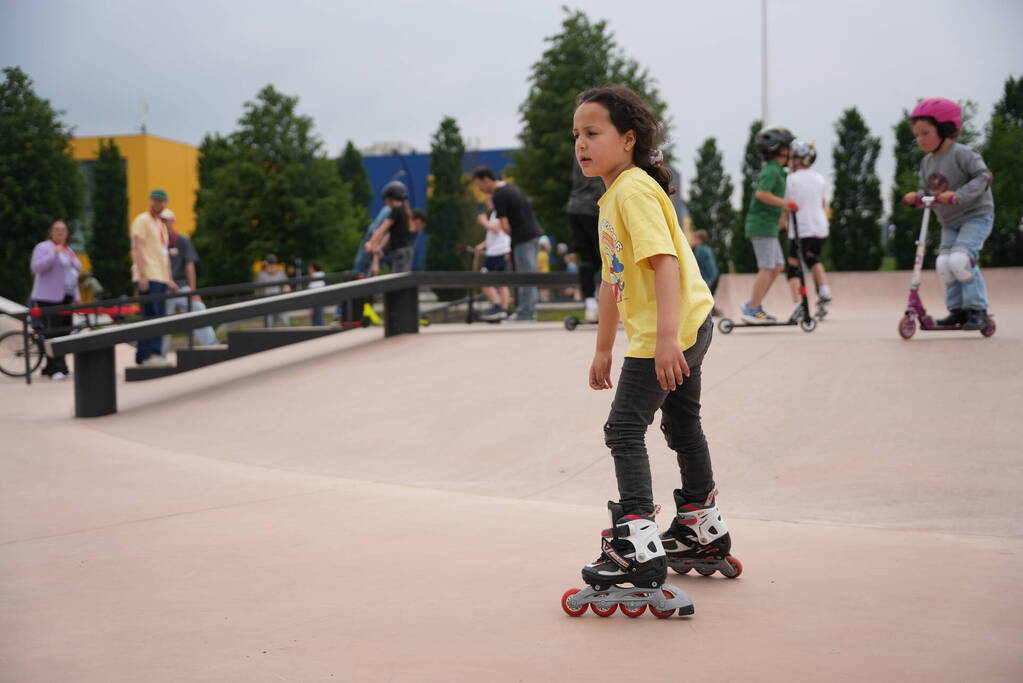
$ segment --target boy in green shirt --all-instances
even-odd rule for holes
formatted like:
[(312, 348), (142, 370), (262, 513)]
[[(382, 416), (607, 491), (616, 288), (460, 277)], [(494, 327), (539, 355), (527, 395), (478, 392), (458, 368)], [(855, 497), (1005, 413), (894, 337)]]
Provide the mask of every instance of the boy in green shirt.
[(782, 207), (796, 212), (799, 208), (794, 202), (785, 200), (786, 176), (784, 168), (788, 162), (793, 134), (785, 128), (774, 127), (763, 130), (756, 136), (755, 145), (766, 163), (758, 176), (756, 190), (746, 217), (745, 234), (751, 241), (755, 252), (758, 270), (750, 300), (743, 305), (742, 319), (749, 324), (776, 323), (777, 319), (763, 311), (762, 301), (774, 280), (784, 270), (785, 262), (778, 238)]

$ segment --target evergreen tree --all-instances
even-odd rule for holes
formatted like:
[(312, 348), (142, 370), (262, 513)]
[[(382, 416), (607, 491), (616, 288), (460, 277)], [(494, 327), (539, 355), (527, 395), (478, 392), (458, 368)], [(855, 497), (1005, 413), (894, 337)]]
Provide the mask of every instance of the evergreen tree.
[(834, 152), (835, 179), (830, 238), (832, 266), (838, 270), (877, 270), (881, 261), (881, 245), (879, 223), (882, 207), (879, 180), (875, 171), (876, 162), (880, 149), (880, 139), (871, 136), (863, 118), (855, 107), (846, 110), (835, 126), (838, 139)]
[(336, 163), (322, 154), (320, 141), (314, 136), (312, 118), (296, 114), (298, 99), (280, 94), (272, 86), (265, 87), (253, 102), (247, 102), (237, 131), (226, 138), (208, 135), (203, 142), (199, 167), (200, 187), (197, 199), (198, 220), (194, 238), (204, 266), (199, 275), (203, 284), (249, 281), (252, 265), (270, 251), (286, 262), (298, 257), (318, 260), (329, 270), (340, 270), (350, 264), (361, 237), (348, 186), (339, 177)]
[[(916, 143), (908, 117), (908, 112), (904, 110), (902, 118), (894, 128), (895, 136), (894, 154), (896, 162), (894, 179), (892, 189), (892, 211), (889, 222), (896, 226), (890, 245), (890, 253), (894, 259), (896, 269), (911, 269), (914, 263), (917, 239), (921, 220), (921, 213), (919, 209), (903, 205), (900, 200), (906, 193), (918, 191), (920, 185), (919, 166), (923, 155)], [(936, 240), (940, 237), (940, 230), (929, 230), (929, 243), (937, 244)], [(928, 249), (927, 253), (932, 262), (934, 258), (933, 249)]]
[(696, 171), (690, 186), (689, 200), (687, 204), (695, 229), (704, 229), (709, 233), (711, 247), (718, 263), (727, 266), (729, 256), (728, 243), (730, 233), (736, 221), (736, 214), (731, 204), (733, 187), (730, 179), (723, 169), (722, 156), (716, 145), (716, 139), (712, 137), (706, 139), (697, 152)]
[(363, 210), (358, 223), (366, 223), (373, 197), (373, 191), (361, 154), (349, 139), (338, 161), (338, 171), (342, 180), (349, 185), (352, 197), (353, 207)]
[(729, 260), (733, 271), (739, 273), (748, 273), (757, 271), (755, 254), (750, 241), (745, 235), (745, 222), (754, 194), (757, 177), (763, 165), (763, 160), (755, 144), (756, 136), (764, 126), (761, 120), (754, 120), (751, 125), (744, 153), (742, 172), (742, 202), (740, 211), (733, 225), (729, 254)]
[(91, 237), (88, 250), (92, 265), (92, 272), (103, 286), (106, 296), (128, 295), (132, 289), (127, 187), (125, 164), (113, 139), (100, 142), (98, 158), (93, 167), (92, 207), (93, 211)]
[(0, 244), (0, 296), (16, 301), (26, 301), (30, 293), (32, 277), (29, 267), (31, 254), (35, 244), (47, 238), (49, 227), (56, 220), (62, 220), (73, 226), (72, 221), (80, 216), (83, 204), (83, 185), (78, 165), (70, 156), (71, 130), (60, 121), (61, 112), (54, 110), (48, 100), (41, 98), (34, 92), (32, 80), (19, 67), (5, 67), (0, 85)]
[(982, 150), (982, 155), (993, 174), (992, 191), (995, 207), (995, 222), (992, 232), (981, 253), (982, 264), (993, 266), (1023, 266), (1023, 75), (1017, 79), (1009, 77), (1005, 84), (1003, 97), (996, 105), (987, 129), (986, 141)]
[[(620, 51), (605, 21), (592, 22), (582, 11), (566, 11), (561, 32), (546, 39), (549, 47), (532, 67), (529, 94), (520, 109), (524, 123), (520, 137), (522, 145), (509, 172), (531, 200), (534, 213), (554, 242), (571, 241), (565, 206), (571, 187), (574, 142), (570, 134), (576, 98), (583, 90), (613, 82), (628, 86), (641, 95), (652, 108), (659, 121), (667, 128), (669, 123), (665, 118), (666, 106), (660, 97), (649, 74)], [(670, 150), (663, 150), (670, 164)]]
[(425, 266), (430, 270), (462, 270), (462, 260), (456, 249), (456, 244), (475, 244), (478, 236), (474, 221), (474, 204), (463, 169), (464, 145), (457, 122), (452, 117), (444, 117), (432, 139), (430, 165), (433, 183), (427, 206), (429, 238)]

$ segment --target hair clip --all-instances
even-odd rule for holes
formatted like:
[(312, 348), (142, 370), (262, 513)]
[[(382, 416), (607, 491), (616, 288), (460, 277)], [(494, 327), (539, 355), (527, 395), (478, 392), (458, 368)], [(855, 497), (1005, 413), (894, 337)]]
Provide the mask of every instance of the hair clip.
[(649, 157), (650, 165), (655, 168), (660, 167), (663, 162), (663, 156), (662, 152), (658, 149), (654, 149), (650, 151)]

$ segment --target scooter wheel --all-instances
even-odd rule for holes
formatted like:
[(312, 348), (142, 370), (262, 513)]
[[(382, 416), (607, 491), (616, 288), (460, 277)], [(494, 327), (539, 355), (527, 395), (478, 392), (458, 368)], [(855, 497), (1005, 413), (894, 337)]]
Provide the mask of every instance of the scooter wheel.
[(811, 317), (805, 318), (800, 321), (800, 326), (803, 331), (808, 333), (814, 331), (817, 325), (817, 320)]
[(898, 327), (898, 332), (902, 338), (908, 340), (913, 336), (916, 330), (916, 322), (911, 316), (905, 315), (900, 321)]
[(989, 318), (989, 324), (985, 328), (981, 330), (981, 334), (985, 337), (989, 337), (995, 334), (996, 330), (996, 324), (993, 319)]
[(718, 324), (718, 328), (721, 333), (725, 334), (729, 334), (733, 330), (734, 326), (733, 321), (727, 318), (722, 318)]
[(564, 321), (564, 325), (567, 330), (572, 331), (578, 326), (579, 322), (578, 318), (572, 316), (568, 316)]

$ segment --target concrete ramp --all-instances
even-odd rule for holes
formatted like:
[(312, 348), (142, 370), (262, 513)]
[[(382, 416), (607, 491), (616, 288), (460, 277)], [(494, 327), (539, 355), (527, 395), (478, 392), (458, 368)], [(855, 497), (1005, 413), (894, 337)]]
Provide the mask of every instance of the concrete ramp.
[[(567, 617), (557, 604), (564, 589), (581, 586), (578, 569), (596, 556), (615, 482), (601, 430), (612, 396), (586, 388), (594, 329), (565, 330), (559, 325), (434, 325), (419, 334), (384, 339), (374, 328), (314, 340), (148, 383), (118, 384), (121, 413), (92, 420), (73, 420), (70, 384), (0, 382), (0, 679), (15, 681), (472, 681), (673, 680), (698, 674), (723, 681), (1020, 680), (1023, 676), (1023, 558), (1019, 408), (1023, 400), (1023, 305), (1011, 300), (1023, 287), (1023, 270), (987, 271), (1000, 328), (995, 336), (932, 333), (903, 342), (894, 331), (909, 278), (906, 273), (835, 276), (836, 308), (812, 335), (790, 327), (716, 336), (705, 366), (703, 413), (725, 514), (745, 570), (739, 579), (672, 576), (697, 604), (692, 619)], [(656, 495), (667, 510), (678, 476), (673, 455), (654, 428), (648, 438)]]

